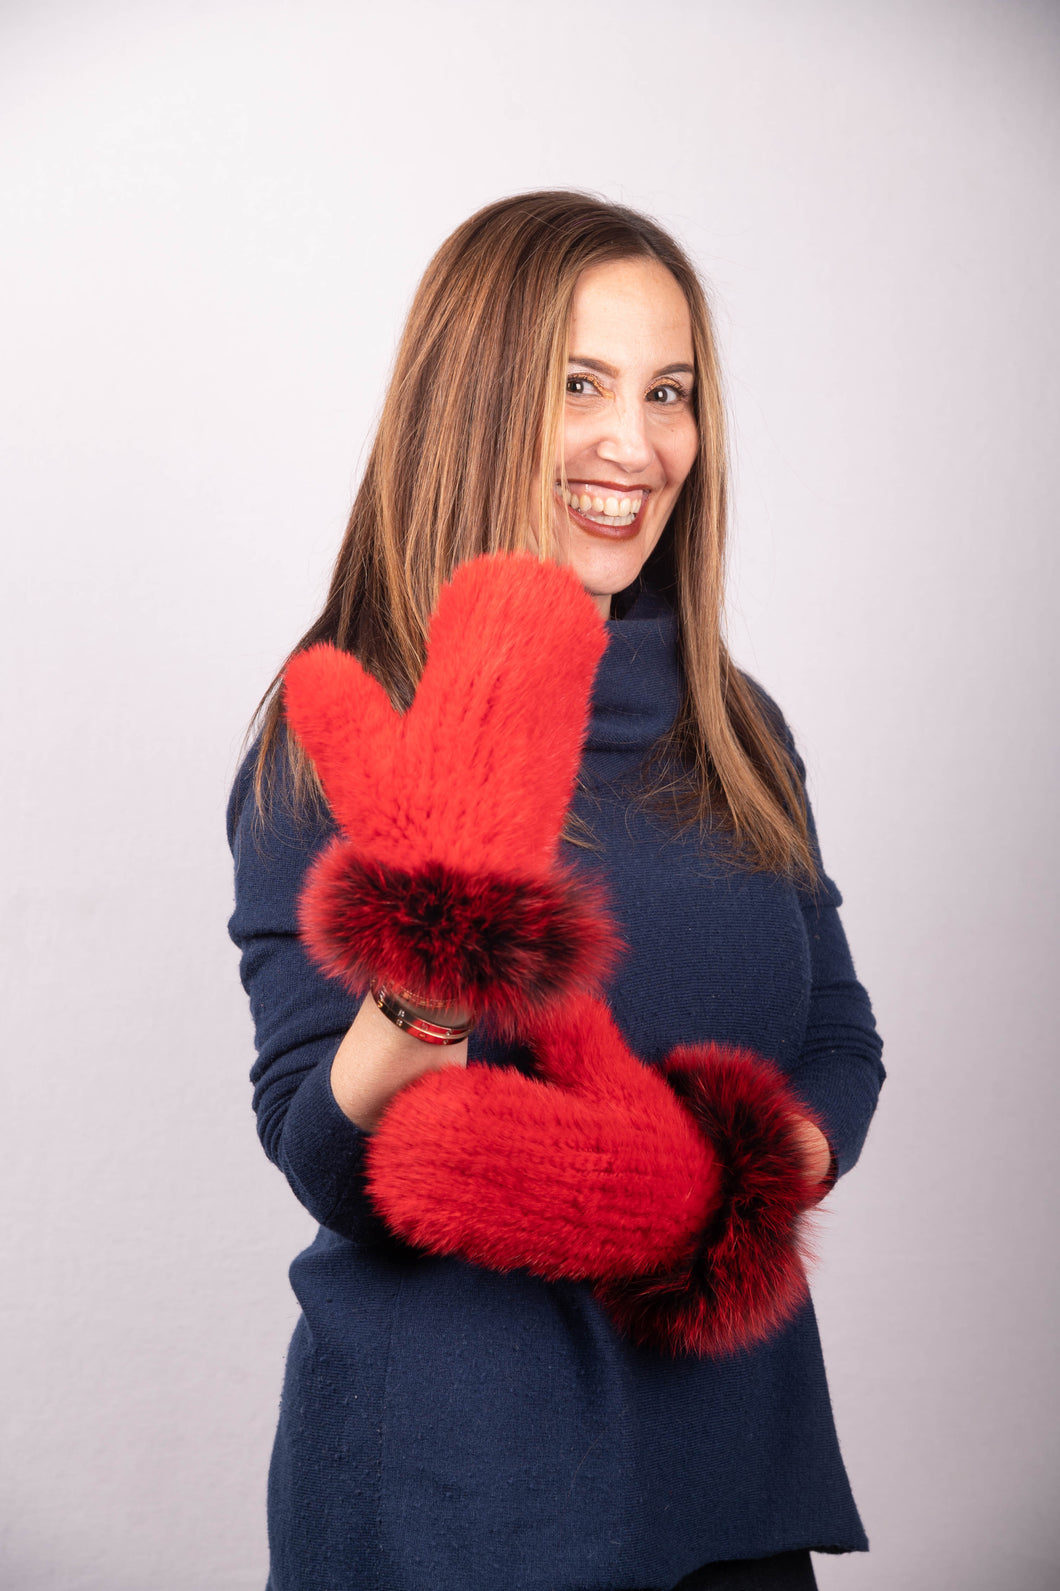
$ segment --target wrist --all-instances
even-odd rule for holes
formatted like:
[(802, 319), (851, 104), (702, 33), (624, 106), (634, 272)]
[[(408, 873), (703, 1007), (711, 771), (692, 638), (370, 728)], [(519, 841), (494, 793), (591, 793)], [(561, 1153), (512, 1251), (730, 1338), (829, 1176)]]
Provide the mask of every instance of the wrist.
[(398, 1028), (382, 1014), (372, 996), (363, 998), (358, 1014), (338, 1049), (331, 1070), (331, 1089), (340, 1109), (361, 1130), (371, 1134), (395, 1094), (430, 1071), (454, 1065), (462, 1067), (467, 1065), (467, 1041), (446, 1047), (425, 1043)]
[(834, 1157), (830, 1143), (820, 1127), (806, 1116), (799, 1116), (794, 1123), (799, 1152), (805, 1172), (812, 1185), (821, 1188), (823, 1194), (831, 1185)]

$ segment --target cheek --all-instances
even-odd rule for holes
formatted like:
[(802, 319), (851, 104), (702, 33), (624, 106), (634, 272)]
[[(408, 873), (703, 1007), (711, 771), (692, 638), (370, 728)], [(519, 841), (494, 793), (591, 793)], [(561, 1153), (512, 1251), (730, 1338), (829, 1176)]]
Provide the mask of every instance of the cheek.
[(564, 415), (558, 446), (557, 476), (559, 463), (565, 462), (568, 468), (578, 460), (582, 454), (594, 447), (597, 437), (592, 417), (581, 414), (568, 412)]
[(693, 420), (688, 426), (682, 428), (680, 434), (675, 434), (672, 439), (667, 461), (667, 472), (674, 486), (680, 487), (693, 467), (698, 453), (699, 442), (698, 431)]

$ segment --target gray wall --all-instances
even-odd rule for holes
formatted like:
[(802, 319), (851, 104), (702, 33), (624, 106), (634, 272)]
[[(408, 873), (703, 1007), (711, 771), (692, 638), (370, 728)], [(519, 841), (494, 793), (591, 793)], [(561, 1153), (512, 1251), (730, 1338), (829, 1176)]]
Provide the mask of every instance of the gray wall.
[(263, 1483), (292, 1308), (284, 1271), (311, 1226), (258, 1148), (249, 1111), (250, 1027), (225, 926), (232, 892), (221, 815), (244, 724), (277, 663), (319, 605), (409, 294), (435, 244), (480, 202), (532, 185), (583, 185), (656, 213), (686, 240), (712, 282), (726, 359), (737, 465), (731, 632), (738, 657), (781, 699), (806, 751), (828, 866), (846, 892), (846, 926), (885, 1033), (891, 1077), (863, 1162), (829, 1202), (816, 1287), (841, 1436), (875, 1550), (866, 1558), (820, 1561), (822, 1587), (1039, 1591), (1057, 1584), (1055, 1263), (1050, 1235), (1057, 1113), (1050, 970), (1055, 944), (1054, 630), (1057, 484), (1059, 11), (1049, 4), (783, 0), (487, 3), (7, 3), (0, 11), (0, 125), (4, 552), (6, 939), (2, 1181), (4, 1430), (0, 1580), (18, 1591), (231, 1591), (264, 1583)]

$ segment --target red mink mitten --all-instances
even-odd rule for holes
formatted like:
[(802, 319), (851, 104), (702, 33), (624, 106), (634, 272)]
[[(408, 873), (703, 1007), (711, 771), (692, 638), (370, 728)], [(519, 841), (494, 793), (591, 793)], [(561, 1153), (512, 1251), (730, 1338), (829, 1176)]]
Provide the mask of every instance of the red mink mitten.
[(816, 1197), (802, 1169), (794, 1123), (805, 1115), (774, 1066), (749, 1052), (708, 1044), (676, 1050), (662, 1073), (643, 1064), (629, 1051), (604, 1004), (579, 996), (530, 1023), (525, 1035), (539, 1062), (540, 1078), (501, 1068), (444, 1069), (421, 1077), (390, 1100), (368, 1149), (368, 1187), (389, 1228), (413, 1245), (501, 1270), (523, 1268), (548, 1279), (590, 1280), (617, 1325), (636, 1341), (674, 1353), (721, 1353), (758, 1341), (790, 1315), (806, 1292), (800, 1253), (800, 1214)]
[(404, 715), (394, 710), (384, 689), (351, 655), (324, 644), (294, 656), (284, 678), (286, 720), (314, 764), (340, 831), (308, 872), (299, 903), (301, 936), (318, 965), (359, 994), (376, 978), (432, 1006), (487, 1011), (500, 1032), (575, 987), (596, 987), (619, 944), (596, 888), (557, 865), (558, 844), (588, 725), (590, 686), (607, 637), (592, 600), (566, 568), (518, 554), (484, 556), (462, 565), (440, 595), (429, 629), (426, 662), (412, 705)]
[(710, 1147), (661, 1075), (642, 1064), (628, 1049), (603, 1002), (574, 996), (521, 1032), (540, 1062), (540, 1078), (502, 1067), (445, 1068), (422, 1076), (390, 1099), (368, 1147), (368, 1188), (391, 1230), (418, 1247), (462, 1257), (494, 1269), (526, 1268), (549, 1279), (620, 1278), (680, 1261), (717, 1203), (721, 1175)]

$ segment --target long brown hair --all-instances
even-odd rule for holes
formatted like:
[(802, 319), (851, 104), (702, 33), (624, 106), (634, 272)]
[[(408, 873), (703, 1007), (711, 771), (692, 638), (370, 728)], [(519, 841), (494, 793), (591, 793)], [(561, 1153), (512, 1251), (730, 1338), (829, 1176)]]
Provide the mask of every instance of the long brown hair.
[[(645, 776), (645, 799), (671, 808), (679, 827), (722, 825), (731, 830), (747, 866), (808, 878), (815, 876), (804, 798), (790, 755), (757, 694), (729, 657), (721, 628), (729, 473), (723, 395), (711, 314), (695, 268), (675, 241), (649, 218), (583, 193), (561, 190), (522, 194), (488, 205), (459, 226), (433, 257), (417, 290), (399, 347), (378, 430), (340, 549), (324, 609), (290, 654), (324, 640), (356, 655), (402, 710), (411, 702), (423, 664), (428, 621), (440, 589), (461, 562), (486, 552), (528, 550), (530, 524), (541, 526), (540, 556), (548, 556), (557, 445), (562, 433), (569, 317), (577, 279), (591, 265), (634, 257), (654, 259), (672, 273), (684, 292), (691, 318), (699, 450), (656, 552), (669, 570), (686, 691), (682, 707)], [(296, 807), (321, 799), (312, 768), (284, 724), (279, 670), (259, 707), (260, 736), (253, 787), (259, 811), (267, 806), (278, 756), (286, 759)]]

